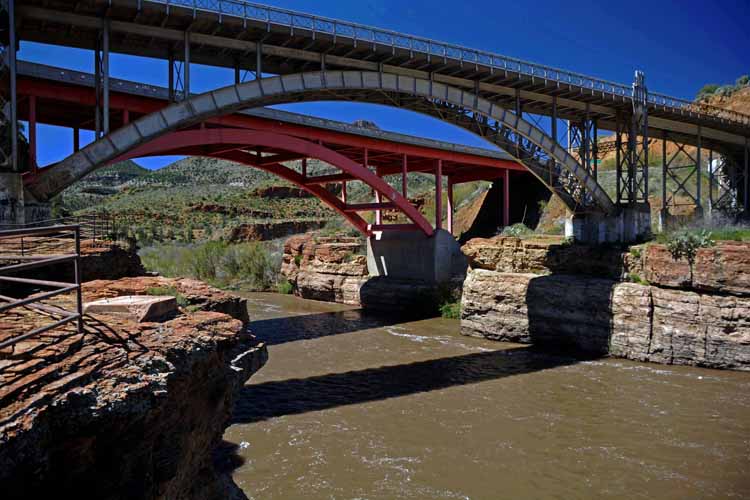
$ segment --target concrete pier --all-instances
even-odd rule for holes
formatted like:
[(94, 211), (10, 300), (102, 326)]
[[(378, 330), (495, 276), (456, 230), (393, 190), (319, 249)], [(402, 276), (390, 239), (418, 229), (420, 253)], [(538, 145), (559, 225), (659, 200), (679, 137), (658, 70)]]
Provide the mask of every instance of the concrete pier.
[(437, 230), (432, 237), (427, 237), (420, 231), (400, 231), (378, 232), (367, 240), (367, 265), (370, 276), (382, 276), (405, 280), (412, 280), (433, 283), (445, 282), (457, 277), (466, 276), (467, 260), (460, 250), (460, 246), (453, 236), (445, 230)]
[(633, 206), (621, 207), (619, 213), (615, 215), (608, 215), (596, 213), (582, 214), (576, 214), (565, 220), (565, 236), (577, 242), (590, 244), (611, 243), (632, 243), (647, 238), (651, 233), (651, 220), (650, 205), (643, 203)]
[(37, 202), (30, 193), (25, 190), (23, 185), (22, 174), (9, 172), (0, 172), (0, 228), (6, 227), (7, 228), (14, 227), (20, 224), (27, 224), (51, 218), (51, 211), (50, 204)]

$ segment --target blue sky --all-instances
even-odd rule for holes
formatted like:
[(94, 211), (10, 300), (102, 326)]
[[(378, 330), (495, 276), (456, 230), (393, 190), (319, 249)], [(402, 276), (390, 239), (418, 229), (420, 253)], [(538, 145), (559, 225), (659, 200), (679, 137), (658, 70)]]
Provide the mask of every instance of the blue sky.
[[(750, 15), (750, 0), (726, 0), (719, 2), (691, 0), (677, 1), (577, 2), (573, 3), (550, 0), (523, 1), (464, 0), (446, 8), (447, 2), (416, 0), (362, 0), (358, 1), (322, 0), (311, 1), (275, 0), (272, 5), (381, 27), (464, 45), (625, 83), (631, 83), (634, 69), (644, 70), (649, 90), (691, 99), (704, 83), (731, 83), (740, 75), (750, 73), (750, 31), (746, 28)], [(384, 129), (467, 144), (486, 146), (481, 140), (468, 133), (433, 119), (406, 111), (363, 104), (341, 103), (306, 103), (282, 107), (289, 110), (351, 122), (363, 118), (373, 121)], [(19, 58), (84, 71), (93, 71), (92, 52), (22, 42)], [(114, 54), (111, 63), (112, 76), (167, 86), (166, 62)], [(39, 126), (39, 161), (41, 165), (62, 159), (72, 151), (71, 131), (47, 126)], [(195, 65), (191, 70), (192, 91), (202, 91), (232, 83), (233, 71)], [(148, 168), (158, 168), (172, 159), (138, 160)], [(82, 144), (88, 142), (93, 134), (84, 134)]]

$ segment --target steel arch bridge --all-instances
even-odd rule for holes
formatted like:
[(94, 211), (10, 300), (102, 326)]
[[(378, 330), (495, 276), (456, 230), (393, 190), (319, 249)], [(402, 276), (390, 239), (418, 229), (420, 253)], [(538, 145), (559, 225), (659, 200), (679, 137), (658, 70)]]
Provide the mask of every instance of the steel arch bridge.
[[(126, 132), (111, 132), (109, 53), (114, 52), (159, 58), (168, 62), (170, 100), (181, 101), (190, 95), (191, 62), (234, 69), (238, 96), (235, 107), (318, 99), (345, 99), (399, 106), (426, 113), (476, 132), (509, 152), (562, 199), (574, 213), (612, 215), (649, 202), (649, 144), (652, 137), (695, 149), (692, 180), (676, 178), (677, 169), (685, 168), (663, 154), (661, 196), (666, 213), (675, 195), (667, 179), (678, 179), (677, 191), (687, 194), (700, 214), (705, 197), (701, 192), (703, 167), (709, 157), (709, 208), (726, 206), (750, 214), (750, 116), (649, 91), (640, 72), (631, 86), (483, 51), (353, 23), (236, 0), (84, 0), (69, 2), (47, 0), (2, 1), (13, 21), (6, 47), (16, 49), (17, 40), (29, 40), (94, 50), (97, 101), (94, 122), (97, 137), (110, 135), (88, 150), (96, 161), (134, 146), (121, 141)], [(616, 189), (612, 200), (597, 182), (598, 134), (600, 130), (614, 131), (613, 149), (616, 153)], [(229, 103), (217, 101), (212, 109), (169, 107), (171, 115), (152, 120), (144, 137), (180, 127), (193, 120), (228, 109)], [(63, 177), (92, 168), (88, 158), (78, 157), (65, 160), (66, 167), (43, 172), (32, 189), (40, 193), (51, 192), (64, 182)], [(15, 82), (15, 50), (5, 50), (10, 81)], [(256, 87), (239, 85), (250, 73), (258, 83), (256, 95), (246, 94)], [(8, 99), (14, 124), (17, 104), (12, 84)], [(206, 94), (218, 98), (228, 98), (233, 91), (226, 89)], [(206, 103), (197, 95), (185, 101), (197, 106)], [(10, 151), (8, 164), (17, 168), (15, 151)], [(713, 167), (713, 153), (718, 153), (720, 167)], [(560, 127), (568, 141), (560, 140)], [(267, 74), (282, 76), (262, 79)]]
[[(428, 113), (443, 119), (449, 115), (452, 122), (466, 126), (462, 118), (469, 114), (474, 118), (482, 117), (488, 132), (484, 137), (512, 154), (554, 192), (562, 198), (573, 213), (594, 203), (604, 213), (614, 213), (616, 207), (608, 195), (570, 153), (540, 129), (521, 117), (472, 94), (446, 85), (415, 78), (368, 72), (328, 71), (267, 78), (230, 86), (195, 96), (139, 119), (98, 140), (55, 165), (44, 170), (26, 187), (40, 200), (48, 199), (87, 174), (170, 132), (194, 125), (208, 119), (232, 113), (242, 109), (303, 100), (342, 99), (393, 105)], [(408, 208), (399, 205), (398, 194), (376, 189), (408, 215)], [(581, 198), (586, 193), (590, 194), (591, 200)], [(399, 99), (403, 95), (414, 99)], [(566, 184), (565, 179), (573, 181)]]

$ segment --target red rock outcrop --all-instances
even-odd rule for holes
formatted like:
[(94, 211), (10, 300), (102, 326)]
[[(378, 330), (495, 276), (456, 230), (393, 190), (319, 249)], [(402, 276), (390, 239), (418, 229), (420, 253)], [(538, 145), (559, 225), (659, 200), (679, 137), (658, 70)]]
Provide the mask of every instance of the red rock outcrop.
[[(87, 317), (84, 333), (79, 335), (71, 324), (23, 341), (0, 353), (0, 477), (3, 499), (56, 497), (111, 499), (156, 499), (179, 498), (204, 499), (244, 498), (228, 476), (215, 471), (210, 453), (220, 442), (231, 413), (235, 394), (240, 385), (266, 361), (266, 350), (246, 330), (243, 319), (208, 309), (225, 309), (230, 300), (222, 292), (188, 280), (167, 280), (161, 277), (118, 281), (100, 281), (85, 284), (85, 300), (126, 293), (131, 294), (153, 285), (174, 287), (193, 301), (194, 307), (183, 308), (177, 316), (158, 323), (137, 323), (128, 317), (104, 314)], [(5, 338), (51, 320), (25, 309), (16, 309), (4, 318), (0, 338)], [(51, 303), (71, 308), (73, 297), (56, 297)]]

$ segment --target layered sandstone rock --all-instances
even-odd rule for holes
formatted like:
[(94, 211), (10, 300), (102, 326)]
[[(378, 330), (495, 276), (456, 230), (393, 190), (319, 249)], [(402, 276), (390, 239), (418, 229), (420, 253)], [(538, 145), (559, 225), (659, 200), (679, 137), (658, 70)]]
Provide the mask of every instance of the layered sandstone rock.
[[(674, 262), (664, 246), (653, 245), (620, 255), (624, 275), (639, 274), (649, 280), (649, 285), (624, 282), (619, 279), (572, 274), (569, 270), (578, 268), (563, 261), (564, 274), (553, 271), (561, 267), (546, 265), (556, 257), (537, 254), (537, 245), (498, 239), (469, 242), (464, 248), (472, 264), (463, 289), (461, 329), (464, 334), (500, 340), (569, 348), (577, 352), (600, 355), (606, 354), (642, 361), (750, 370), (750, 291), (747, 286), (750, 269), (750, 245), (725, 243), (699, 251), (691, 281), (688, 263)], [(565, 259), (572, 259), (571, 255), (582, 255), (590, 269), (610, 269), (609, 264), (617, 260), (608, 256), (604, 264), (595, 262), (589, 250), (564, 252)]]
[[(266, 360), (266, 351), (244, 327), (245, 314), (237, 318), (209, 309), (226, 305), (218, 290), (208, 290), (212, 295), (163, 322), (138, 323), (121, 315), (90, 315), (82, 336), (72, 325), (55, 329), (7, 348), (0, 353), (0, 479), (4, 498), (33, 498), (56, 497), (111, 499), (129, 498), (158, 499), (177, 498), (216, 499), (245, 497), (228, 477), (215, 471), (211, 456), (228, 424), (236, 391)], [(0, 341), (52, 320), (28, 309), (16, 309), (3, 317)], [(154, 284), (129, 280), (87, 283), (83, 293), (85, 301), (116, 295)], [(157, 282), (179, 288), (194, 299), (203, 288), (176, 280)], [(71, 309), (74, 298), (61, 295), (48, 304)]]
[(581, 274), (619, 279), (623, 274), (627, 266), (626, 259), (622, 252), (612, 248), (570, 244), (560, 237), (536, 237), (529, 239), (522, 239), (515, 237), (498, 236), (491, 238), (476, 238), (468, 241), (461, 249), (468, 258), (471, 267), (503, 272), (547, 274), (557, 273)]
[(322, 228), (326, 221), (321, 220), (304, 220), (302, 221), (291, 221), (260, 223), (249, 223), (241, 224), (233, 228), (230, 233), (228, 239), (233, 242), (252, 241), (265, 241), (284, 237), (292, 234), (299, 233)]
[(281, 272), (293, 285), (295, 294), (304, 298), (342, 303), (353, 305), (361, 305), (360, 289), (368, 280), (366, 257), (357, 253), (362, 249), (362, 242), (359, 238), (349, 237), (323, 237), (309, 233), (290, 237), (285, 244)]

